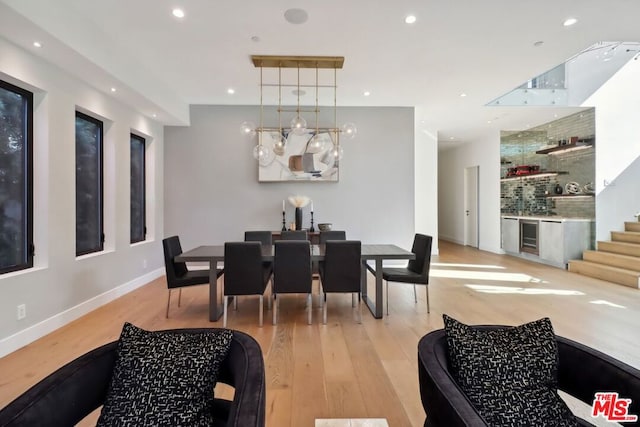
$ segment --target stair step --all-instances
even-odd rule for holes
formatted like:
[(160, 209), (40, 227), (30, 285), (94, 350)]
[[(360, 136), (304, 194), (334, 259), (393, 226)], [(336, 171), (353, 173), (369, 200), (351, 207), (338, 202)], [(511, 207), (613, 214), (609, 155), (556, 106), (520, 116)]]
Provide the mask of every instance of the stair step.
[(598, 250), (632, 256), (640, 257), (640, 245), (631, 243), (619, 242), (603, 241), (599, 241), (597, 245)]
[(636, 271), (640, 273), (640, 257), (618, 254), (609, 252), (589, 250), (583, 253), (583, 260), (615, 267)]
[(612, 241), (632, 243), (640, 244), (640, 232), (629, 232), (627, 231), (623, 232), (611, 231), (611, 237)]
[(568, 270), (575, 273), (623, 285), (638, 289), (640, 289), (640, 272), (609, 266), (588, 261), (579, 260), (569, 261)]
[(625, 231), (638, 232), (640, 232), (640, 221), (635, 221), (637, 222), (625, 222)]

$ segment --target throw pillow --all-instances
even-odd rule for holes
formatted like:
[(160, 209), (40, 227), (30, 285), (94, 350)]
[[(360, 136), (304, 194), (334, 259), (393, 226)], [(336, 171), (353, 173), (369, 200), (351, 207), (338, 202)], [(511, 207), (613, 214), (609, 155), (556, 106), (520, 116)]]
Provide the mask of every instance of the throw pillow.
[(221, 364), (228, 352), (233, 335), (232, 331), (224, 329), (193, 333), (174, 331), (148, 332), (125, 322), (119, 341), (117, 357), (108, 392), (97, 426), (212, 426), (212, 411), (214, 389)]
[(578, 426), (575, 418), (565, 403), (557, 393), (558, 348), (550, 320), (546, 318), (518, 326), (493, 330), (479, 329), (462, 323), (443, 314), (447, 339), (449, 361), (453, 377), (476, 409), (490, 426)]

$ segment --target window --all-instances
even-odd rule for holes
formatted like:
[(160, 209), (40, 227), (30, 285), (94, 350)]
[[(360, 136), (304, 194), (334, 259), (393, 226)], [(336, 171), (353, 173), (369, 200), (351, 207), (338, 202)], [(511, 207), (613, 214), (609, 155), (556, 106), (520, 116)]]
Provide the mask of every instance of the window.
[(76, 111), (76, 250), (76, 255), (82, 255), (103, 250), (104, 239), (103, 228), (103, 162), (102, 158), (103, 132), (103, 123), (97, 119)]
[(33, 244), (33, 115), (33, 94), (27, 91), (0, 80), (0, 274), (29, 268), (33, 266), (34, 249)]
[(145, 210), (146, 197), (145, 192), (145, 139), (137, 135), (131, 134), (130, 143), (130, 238), (131, 244), (145, 240), (146, 231)]

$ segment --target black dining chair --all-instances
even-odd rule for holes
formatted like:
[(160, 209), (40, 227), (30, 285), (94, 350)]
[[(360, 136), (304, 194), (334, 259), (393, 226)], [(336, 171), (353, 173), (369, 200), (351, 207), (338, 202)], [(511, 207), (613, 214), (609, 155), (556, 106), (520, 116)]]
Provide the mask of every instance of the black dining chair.
[(307, 240), (297, 240), (291, 241), (279, 240), (274, 243), (275, 248), (274, 261), (274, 272), (272, 286), (272, 291), (274, 300), (273, 311), (273, 324), (277, 324), (277, 317), (279, 302), (278, 295), (289, 293), (303, 293), (307, 294), (308, 323), (311, 324), (312, 320), (312, 307), (311, 302), (312, 280), (310, 242)]
[(263, 326), (263, 296), (273, 271), (271, 264), (264, 264), (262, 261), (262, 254), (261, 243), (256, 241), (248, 242), (225, 242), (225, 258), (224, 281), (224, 307), (223, 328), (227, 325), (228, 302), (229, 296), (233, 296), (236, 303), (239, 296), (244, 295), (259, 295), (259, 326)]
[(272, 245), (272, 231), (245, 231), (244, 236), (244, 241), (257, 241), (264, 245)]
[(308, 235), (306, 230), (289, 230), (285, 231), (282, 231), (281, 234), (280, 239), (283, 240), (308, 240)]
[[(427, 312), (430, 313), (429, 300), (429, 288), (428, 290), (432, 242), (432, 236), (425, 235), (417, 233), (415, 235), (411, 251), (415, 254), (415, 259), (410, 261), (406, 267), (400, 268), (382, 268), (382, 274), (383, 278), (386, 282), (386, 306), (387, 316), (389, 313), (389, 294), (388, 292), (389, 282), (413, 283), (414, 289), (414, 299), (417, 304), (417, 299), (416, 284), (425, 285), (426, 292)], [(370, 266), (366, 267), (375, 274), (375, 269)]]
[(320, 244), (324, 244), (329, 240), (346, 240), (346, 232), (341, 230), (333, 230), (329, 231), (321, 231), (319, 234), (319, 242)]
[(352, 307), (354, 304), (354, 296), (357, 295), (358, 303), (358, 323), (361, 323), (361, 241), (333, 240), (328, 240), (326, 243), (324, 261), (320, 263), (320, 276), (322, 292), (323, 306), (323, 323), (327, 324), (327, 293), (352, 293)]
[[(172, 289), (178, 288), (179, 292), (178, 307), (180, 307), (181, 299), (181, 288), (195, 285), (208, 284), (210, 280), (209, 274), (210, 270), (189, 270), (184, 262), (176, 262), (175, 257), (183, 253), (181, 246), (180, 241), (178, 236), (172, 236), (167, 238), (163, 239), (163, 244), (165, 267), (167, 284), (169, 293), (168, 296), (166, 312), (166, 318), (168, 318), (170, 303)], [(217, 269), (216, 278), (220, 277), (224, 273), (224, 269)]]

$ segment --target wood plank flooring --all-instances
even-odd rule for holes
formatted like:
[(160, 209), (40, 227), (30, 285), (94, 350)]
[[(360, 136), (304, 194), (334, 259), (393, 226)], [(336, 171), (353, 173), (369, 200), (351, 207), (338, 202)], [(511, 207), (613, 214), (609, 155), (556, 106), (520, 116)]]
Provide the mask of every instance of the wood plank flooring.
[[(442, 327), (442, 312), (470, 324), (518, 324), (546, 316), (550, 318), (557, 333), (596, 348), (640, 369), (640, 291), (512, 257), (498, 255), (441, 241), (439, 256), (433, 258), (430, 283), (431, 314), (427, 314), (424, 288), (418, 287), (418, 304), (414, 303), (412, 286), (394, 283), (390, 284), (390, 316), (378, 321), (363, 307), (363, 324), (356, 323), (350, 295), (328, 295), (328, 325), (321, 324), (321, 310), (314, 295), (313, 324), (307, 326), (304, 296), (282, 297), (278, 326), (271, 326), (271, 312), (265, 309), (265, 326), (258, 328), (258, 297), (241, 297), (238, 311), (230, 310), (228, 326), (252, 334), (260, 344), (265, 358), (267, 386), (267, 425), (271, 427), (292, 426), (312, 426), (315, 418), (387, 417), (390, 426), (421, 426), (425, 416), (420, 402), (417, 371), (417, 342), (425, 333)], [(206, 286), (183, 289), (182, 306), (178, 307), (174, 291), (169, 319), (165, 319), (167, 291), (165, 281), (161, 278), (97, 310), (0, 360), (0, 408), (56, 368), (93, 348), (117, 338), (124, 322), (128, 321), (148, 330), (189, 327), (221, 326), (222, 322), (210, 323), (208, 319), (208, 290)], [(220, 386), (216, 393), (231, 395), (232, 388)], [(81, 425), (95, 425), (96, 413), (89, 417)], [(370, 293), (374, 277), (369, 275)]]

